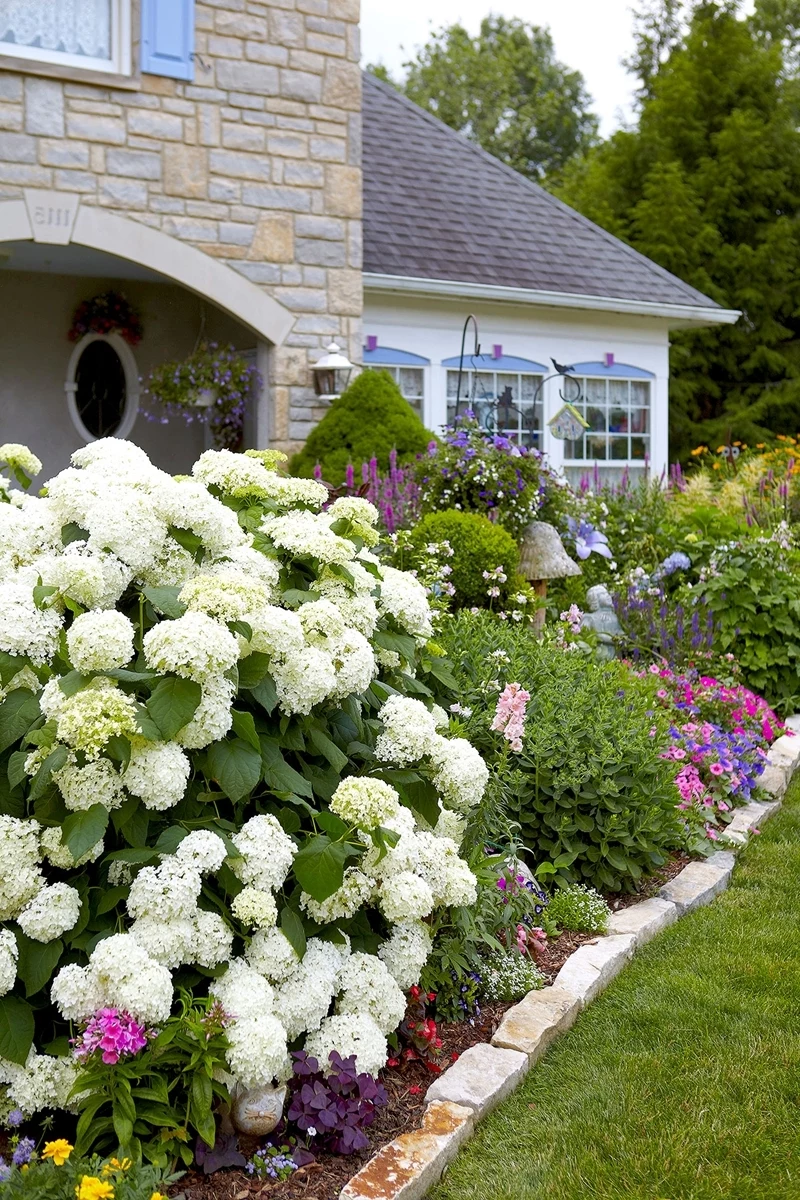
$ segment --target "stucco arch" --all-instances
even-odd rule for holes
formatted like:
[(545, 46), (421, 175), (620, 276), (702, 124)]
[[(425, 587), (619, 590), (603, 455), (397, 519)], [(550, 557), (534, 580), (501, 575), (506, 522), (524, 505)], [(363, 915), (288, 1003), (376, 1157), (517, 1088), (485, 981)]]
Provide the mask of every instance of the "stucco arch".
[[(78, 204), (70, 236), (54, 238), (37, 236), (36, 240), (78, 244), (144, 266), (207, 299), (238, 320), (266, 342), (276, 346), (283, 342), (293, 325), (293, 315), (282, 305), (236, 271), (187, 243), (139, 222), (97, 207)], [(0, 242), (33, 240), (35, 236), (30, 214), (30, 195), (26, 192), (26, 199), (0, 202)], [(70, 194), (67, 199), (74, 205), (77, 197)], [(55, 193), (43, 193), (51, 198)]]

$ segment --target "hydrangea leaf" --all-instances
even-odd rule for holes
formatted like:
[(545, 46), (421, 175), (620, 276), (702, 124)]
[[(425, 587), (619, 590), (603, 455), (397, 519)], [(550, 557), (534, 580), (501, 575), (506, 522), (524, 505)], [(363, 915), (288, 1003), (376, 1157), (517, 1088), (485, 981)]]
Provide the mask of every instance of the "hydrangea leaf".
[(314, 725), (307, 730), (309, 739), (316, 752), (325, 758), (336, 771), (341, 772), (347, 764), (348, 760), (346, 755), (341, 751), (322, 729)]
[(253, 717), (251, 713), (233, 708), (232, 713), (233, 729), (236, 735), (251, 746), (260, 756), (261, 748)]
[(187, 611), (186, 605), (181, 602), (178, 598), (181, 589), (177, 587), (162, 586), (143, 589), (143, 594), (157, 612), (163, 613), (167, 617), (171, 619), (177, 619)]
[(40, 991), (49, 981), (60, 959), (64, 946), (60, 939), (45, 943), (31, 939), (16, 928), (15, 933), (19, 954), (17, 966), (17, 974), (24, 984), (26, 996), (31, 997)]
[(261, 755), (239, 737), (231, 741), (218, 741), (209, 748), (207, 756), (207, 767), (210, 775), (219, 785), (222, 790), (232, 801), (237, 802), (250, 793), (260, 780), (262, 768)]
[(306, 949), (306, 935), (301, 918), (293, 909), (286, 907), (281, 910), (279, 922), (282, 931), (301, 961), (303, 959)]
[(0, 707), (0, 754), (23, 737), (30, 727), (40, 716), (39, 704), (36, 696), (25, 688), (19, 688), (8, 694)]
[(239, 661), (238, 667), (239, 673), (239, 686), (244, 689), (252, 689), (257, 687), (264, 679), (269, 667), (269, 655), (259, 652), (254, 652)]
[(260, 740), (264, 780), (273, 791), (284, 793), (295, 793), (309, 798), (313, 798), (313, 790), (309, 782), (285, 761), (282, 754), (278, 743), (262, 736)]
[(332, 842), (327, 835), (323, 834), (311, 838), (294, 858), (293, 867), (295, 876), (303, 889), (315, 900), (321, 903), (341, 887), (343, 882), (345, 864), (349, 855), (349, 849), (343, 842)]
[(9, 994), (0, 999), (0, 1057), (24, 1066), (33, 1041), (34, 1033), (34, 1019), (32, 1007), (19, 997)]
[(29, 799), (34, 800), (42, 794), (50, 782), (53, 772), (63, 767), (68, 758), (68, 752), (65, 746), (59, 745), (49, 754), (42, 764), (33, 781)]
[(262, 679), (251, 691), (254, 700), (266, 711), (268, 715), (271, 715), (278, 703), (278, 698), (276, 688), (274, 682), (271, 677), (267, 674)]
[(64, 823), (62, 829), (62, 843), (68, 848), (74, 859), (79, 859), (99, 841), (103, 838), (109, 821), (109, 811), (99, 802), (87, 810), (71, 813)]
[(202, 689), (196, 681), (174, 676), (170, 676), (161, 680), (154, 689), (146, 705), (148, 712), (165, 739), (169, 740), (181, 729), (190, 722), (200, 704), (202, 697)]

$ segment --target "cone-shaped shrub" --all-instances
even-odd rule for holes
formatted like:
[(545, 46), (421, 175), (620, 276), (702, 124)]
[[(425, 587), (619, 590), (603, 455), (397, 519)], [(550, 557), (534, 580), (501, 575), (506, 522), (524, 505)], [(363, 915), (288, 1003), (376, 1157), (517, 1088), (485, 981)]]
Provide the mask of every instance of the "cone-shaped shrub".
[(322, 465), (322, 476), (325, 481), (338, 486), (344, 481), (347, 465), (351, 462), (357, 466), (375, 457), (382, 472), (388, 468), (390, 451), (396, 449), (399, 463), (407, 462), (426, 450), (433, 436), (424, 426), (387, 372), (367, 370), (357, 377), (344, 393), (334, 401), (324, 418), (312, 432), (302, 450), (293, 457), (290, 466), (292, 475), (311, 477), (318, 462)]

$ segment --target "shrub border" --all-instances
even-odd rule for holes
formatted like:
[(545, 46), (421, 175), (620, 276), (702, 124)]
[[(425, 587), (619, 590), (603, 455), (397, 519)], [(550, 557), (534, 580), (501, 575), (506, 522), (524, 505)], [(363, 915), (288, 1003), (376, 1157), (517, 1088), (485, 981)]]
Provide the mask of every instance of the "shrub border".
[[(702, 862), (691, 862), (653, 897), (611, 915), (607, 934), (579, 947), (563, 965), (551, 987), (530, 992), (507, 1012), (491, 1041), (470, 1047), (428, 1089), (422, 1125), (385, 1145), (342, 1189), (339, 1200), (421, 1200), (437, 1181), (480, 1120), (510, 1094), (556, 1038), (571, 1027), (582, 1010), (609, 984), (634, 954), (635, 950), (686, 914), (710, 902), (728, 886), (735, 863), (733, 851), (718, 851)], [(787, 787), (800, 761), (800, 720), (800, 713), (786, 720), (789, 732), (772, 745), (760, 784), (774, 799), (767, 802), (752, 802), (737, 810), (726, 831), (736, 846), (745, 846), (752, 832), (779, 809)]]

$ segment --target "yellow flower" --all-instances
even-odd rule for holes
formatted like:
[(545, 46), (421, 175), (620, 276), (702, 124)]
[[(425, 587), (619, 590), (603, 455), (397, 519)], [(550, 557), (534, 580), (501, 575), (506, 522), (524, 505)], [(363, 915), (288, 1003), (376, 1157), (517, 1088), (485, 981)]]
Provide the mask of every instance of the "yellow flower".
[(51, 1158), (56, 1166), (62, 1166), (68, 1159), (74, 1147), (67, 1140), (62, 1138), (46, 1143), (42, 1152), (42, 1157), (45, 1159)]
[(767, 446), (766, 445), (765, 443), (757, 443), (756, 446), (757, 449), (763, 449)]
[(125, 1172), (131, 1167), (132, 1163), (129, 1158), (124, 1158), (120, 1161), (117, 1157), (113, 1157), (105, 1163), (103, 1167), (103, 1175), (107, 1176), (115, 1172)]
[(717, 448), (717, 453), (719, 454), (723, 453), (727, 451), (727, 447), (726, 445), (722, 445)]
[(163, 1194), (157, 1191), (152, 1193), (150, 1200), (167, 1200), (167, 1197)]
[(94, 1176), (82, 1176), (79, 1184), (75, 1189), (77, 1200), (113, 1200), (114, 1190), (112, 1185)]
[(720, 468), (720, 463), (718, 462), (714, 462), (713, 465), (713, 469), (715, 470), (719, 470)]

